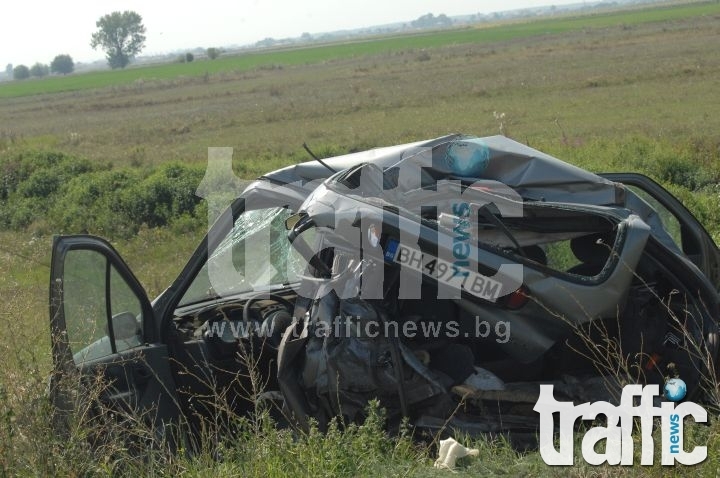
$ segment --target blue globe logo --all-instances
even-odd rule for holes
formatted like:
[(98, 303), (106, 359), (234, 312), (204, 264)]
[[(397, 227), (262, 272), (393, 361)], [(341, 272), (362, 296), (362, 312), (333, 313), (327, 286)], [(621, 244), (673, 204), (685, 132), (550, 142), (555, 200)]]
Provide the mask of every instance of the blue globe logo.
[(467, 177), (480, 177), (487, 167), (489, 163), (490, 155), (490, 151), (487, 145), (483, 141), (478, 138), (469, 138), (471, 139), (458, 140), (451, 143), (448, 147), (445, 159), (451, 171), (458, 176)]
[(685, 383), (682, 379), (676, 378), (671, 378), (665, 383), (664, 388), (664, 394), (667, 399), (674, 402), (677, 402), (681, 400), (686, 396), (687, 392), (687, 387)]

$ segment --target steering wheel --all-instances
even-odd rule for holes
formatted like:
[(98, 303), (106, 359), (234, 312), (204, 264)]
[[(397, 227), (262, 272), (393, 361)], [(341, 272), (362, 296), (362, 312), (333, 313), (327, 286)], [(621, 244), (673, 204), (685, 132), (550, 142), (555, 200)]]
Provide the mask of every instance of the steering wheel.
[(249, 312), (252, 305), (256, 302), (263, 300), (270, 299), (275, 301), (287, 307), (289, 314), (292, 315), (295, 305), (288, 300), (278, 294), (272, 293), (266, 293), (264, 292), (259, 294), (248, 299), (245, 303), (243, 307), (243, 321), (249, 321)]

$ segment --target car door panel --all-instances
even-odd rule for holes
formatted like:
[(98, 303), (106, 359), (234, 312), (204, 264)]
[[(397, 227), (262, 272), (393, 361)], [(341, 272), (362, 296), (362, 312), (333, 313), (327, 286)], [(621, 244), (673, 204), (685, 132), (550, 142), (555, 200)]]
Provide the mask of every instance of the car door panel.
[[(79, 373), (82, 383), (95, 384), (98, 377), (103, 378), (97, 398), (100, 404), (111, 409), (136, 414), (154, 426), (175, 419), (179, 413), (174, 382), (170, 371), (167, 345), (155, 341), (155, 318), (146, 294), (130, 270), (110, 244), (101, 239), (90, 236), (59, 236), (54, 238), (51, 272), (50, 310), (54, 369), (58, 374)], [(60, 403), (67, 404), (57, 393), (52, 397)]]
[(667, 223), (671, 221), (677, 221), (678, 230), (673, 239), (686, 256), (699, 268), (714, 285), (720, 291), (720, 256), (717, 245), (703, 226), (682, 203), (659, 184), (650, 178), (639, 173), (606, 173), (601, 176), (612, 181), (621, 183), (636, 193), (643, 199), (655, 202), (654, 207), (660, 216), (665, 215), (665, 229), (673, 229)]
[(101, 403), (107, 408), (133, 414), (140, 413), (153, 422), (166, 422), (177, 417), (177, 407), (174, 401), (174, 390), (167, 389), (173, 382), (166, 365), (169, 361), (167, 347), (163, 344), (147, 344), (137, 349), (119, 353), (79, 366), (81, 376), (90, 377), (101, 375), (105, 386), (98, 396)]

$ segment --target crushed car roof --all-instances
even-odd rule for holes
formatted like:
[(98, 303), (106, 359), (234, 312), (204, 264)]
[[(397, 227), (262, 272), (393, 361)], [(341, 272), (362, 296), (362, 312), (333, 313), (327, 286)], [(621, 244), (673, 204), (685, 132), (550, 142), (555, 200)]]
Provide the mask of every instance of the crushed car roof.
[(283, 184), (321, 180), (333, 174), (327, 167), (340, 171), (365, 163), (370, 163), (382, 169), (399, 168), (406, 170), (422, 169), (424, 175), (436, 179), (478, 179), (498, 181), (510, 187), (526, 200), (578, 203), (600, 205), (622, 205), (624, 201), (624, 189), (618, 184), (503, 136), (493, 136), (480, 138), (457, 134), (453, 134), (431, 140), (369, 150), (325, 159), (321, 162), (311, 161), (294, 165), (267, 174), (262, 177)]

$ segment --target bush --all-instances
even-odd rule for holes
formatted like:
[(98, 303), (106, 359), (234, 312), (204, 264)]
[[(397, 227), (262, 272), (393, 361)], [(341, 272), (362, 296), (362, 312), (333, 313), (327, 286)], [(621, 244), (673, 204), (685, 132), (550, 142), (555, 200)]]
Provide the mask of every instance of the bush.
[(151, 228), (171, 225), (179, 230), (187, 231), (202, 227), (207, 221), (205, 209), (197, 207), (201, 200), (194, 193), (204, 174), (204, 168), (172, 163), (150, 170), (135, 168), (109, 169), (72, 156), (49, 152), (27, 152), (0, 158), (0, 227), (21, 231), (40, 219), (44, 228), (59, 233), (93, 233), (113, 237), (128, 237), (134, 234), (144, 225)]
[(150, 227), (158, 227), (168, 225), (175, 219), (187, 215), (194, 215), (196, 206), (199, 202), (199, 198), (194, 194), (204, 174), (204, 170), (199, 168), (192, 168), (176, 163), (171, 163), (163, 166), (142, 180), (131, 185), (118, 196), (117, 212), (127, 219), (129, 223), (144, 224)]
[[(0, 157), (0, 200), (5, 200), (13, 193), (19, 190), (23, 191), (23, 195), (35, 197), (44, 197), (40, 191), (34, 191), (34, 187), (24, 183), (42, 181), (39, 176), (33, 179), (33, 175), (42, 175), (48, 173), (57, 176), (57, 182), (61, 183), (76, 175), (97, 169), (87, 160), (66, 155), (62, 153), (35, 151), (30, 151), (4, 157)], [(46, 193), (50, 194), (56, 190), (52, 189)]]
[(138, 169), (109, 170), (90, 173), (74, 179), (67, 184), (50, 215), (53, 223), (63, 232), (79, 232), (100, 234), (112, 237), (128, 237), (134, 234), (144, 225), (151, 228), (172, 225), (176, 219), (182, 223), (181, 228), (187, 228), (189, 224), (201, 225), (196, 207), (200, 200), (194, 193), (202, 178), (205, 170), (174, 164), (169, 164), (147, 174)]
[(193, 61), (194, 60), (194, 56), (192, 53), (188, 52), (185, 55), (185, 62), (187, 62), (188, 63)]
[(66, 233), (91, 233), (109, 236), (127, 237), (136, 231), (138, 226), (127, 225), (127, 220), (116, 212), (117, 206), (121, 192), (140, 180), (140, 175), (129, 171), (110, 171), (93, 172), (76, 177), (67, 183), (49, 213), (49, 219), (57, 232)]
[(31, 151), (0, 158), (0, 226), (17, 230), (27, 227), (35, 219), (47, 216), (47, 212), (54, 204), (60, 191), (75, 177), (95, 169), (89, 161), (65, 155), (61, 153)]

